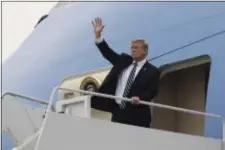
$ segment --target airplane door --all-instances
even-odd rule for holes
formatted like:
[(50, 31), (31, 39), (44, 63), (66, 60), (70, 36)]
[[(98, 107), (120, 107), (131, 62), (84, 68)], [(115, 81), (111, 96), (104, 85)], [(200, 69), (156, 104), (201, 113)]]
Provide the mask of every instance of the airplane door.
[[(178, 62), (161, 67), (162, 73), (160, 83), (158, 96), (155, 98), (154, 102), (188, 109), (205, 112), (206, 98), (208, 79), (210, 68), (210, 58), (207, 56), (203, 56), (201, 57), (195, 58)], [(172, 131), (190, 134), (204, 136), (204, 117), (166, 109), (158, 108), (153, 109), (152, 123), (152, 127), (155, 128)]]

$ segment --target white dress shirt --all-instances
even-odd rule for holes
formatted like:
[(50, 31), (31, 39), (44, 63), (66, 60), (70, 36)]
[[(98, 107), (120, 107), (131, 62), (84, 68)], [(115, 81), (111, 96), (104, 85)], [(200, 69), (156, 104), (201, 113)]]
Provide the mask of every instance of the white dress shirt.
[[(134, 65), (132, 64), (130, 65), (122, 71), (120, 75), (119, 76), (119, 77), (116, 89), (115, 96), (122, 97), (123, 97), (123, 95), (126, 85), (128, 79), (131, 71), (132, 71)], [(137, 61), (137, 65), (135, 74), (134, 79), (135, 79), (137, 75), (143, 66), (146, 62), (147, 61), (146, 58), (142, 60), (138, 62)], [(119, 105), (121, 102), (121, 100), (116, 100), (116, 101)]]
[[(133, 64), (130, 65), (122, 71), (120, 75), (119, 76), (116, 89), (115, 96), (122, 97), (123, 97), (123, 95), (126, 85), (128, 79), (131, 71), (132, 71), (133, 67)], [(142, 60), (137, 62), (137, 65), (135, 74), (134, 79), (135, 79), (138, 73), (146, 62), (147, 60), (146, 58)], [(101, 37), (98, 39), (96, 39), (96, 43), (101, 43), (103, 40), (103, 38)], [(116, 102), (118, 104), (122, 103), (121, 102), (121, 100), (117, 99)]]

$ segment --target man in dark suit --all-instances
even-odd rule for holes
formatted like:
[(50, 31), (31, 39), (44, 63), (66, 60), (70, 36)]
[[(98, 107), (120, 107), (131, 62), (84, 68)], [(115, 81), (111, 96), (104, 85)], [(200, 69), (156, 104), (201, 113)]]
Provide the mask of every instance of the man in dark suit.
[(114, 100), (95, 96), (92, 96), (91, 101), (91, 106), (96, 109), (113, 113), (112, 114), (112, 122), (117, 122), (132, 125), (144, 127), (150, 127), (151, 117), (150, 107), (145, 105), (139, 104), (140, 100), (146, 101), (150, 101), (156, 96), (158, 88), (158, 84), (160, 75), (160, 71), (154, 66), (149, 63), (146, 59), (148, 52), (148, 45), (146, 41), (142, 39), (137, 39), (132, 41), (131, 46), (131, 56), (125, 53), (119, 54), (112, 50), (106, 42), (101, 35), (104, 27), (102, 24), (101, 18), (96, 18), (92, 23), (94, 28), (96, 44), (104, 58), (108, 60), (113, 66), (111, 70), (97, 91), (101, 93), (113, 95), (120, 97), (124, 97), (131, 98), (133, 102), (128, 102), (118, 99)]

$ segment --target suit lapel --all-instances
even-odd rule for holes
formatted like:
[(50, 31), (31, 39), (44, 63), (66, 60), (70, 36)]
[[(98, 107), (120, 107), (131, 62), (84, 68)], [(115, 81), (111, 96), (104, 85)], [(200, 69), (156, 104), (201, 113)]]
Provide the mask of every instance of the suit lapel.
[(106, 84), (110, 81), (116, 77), (118, 77), (119, 74), (132, 63), (132, 58), (130, 57), (123, 57), (123, 59), (120, 59), (122, 60), (118, 62), (118, 65), (115, 65), (112, 69), (107, 77), (107, 79), (106, 79), (104, 84)]
[(145, 81), (145, 76), (149, 74), (147, 73), (149, 70), (148, 66), (148, 62), (146, 62), (140, 70), (135, 79), (132, 86), (132, 89), (138, 85), (139, 84), (143, 84), (141, 83)]

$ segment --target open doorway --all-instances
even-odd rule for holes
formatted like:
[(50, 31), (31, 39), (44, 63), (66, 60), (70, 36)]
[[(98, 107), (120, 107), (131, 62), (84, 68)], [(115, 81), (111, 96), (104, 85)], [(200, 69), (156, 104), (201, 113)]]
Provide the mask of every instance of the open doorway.
[[(162, 75), (161, 77), (158, 95), (153, 102), (163, 104), (194, 110), (205, 112), (206, 100), (207, 90), (210, 68), (210, 56), (202, 56), (195, 58), (191, 59), (182, 61), (167, 65), (161, 67), (162, 71)], [(153, 128), (176, 132), (189, 134), (203, 136), (204, 134), (204, 117), (166, 109), (158, 108), (153, 108), (152, 125)]]

